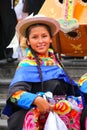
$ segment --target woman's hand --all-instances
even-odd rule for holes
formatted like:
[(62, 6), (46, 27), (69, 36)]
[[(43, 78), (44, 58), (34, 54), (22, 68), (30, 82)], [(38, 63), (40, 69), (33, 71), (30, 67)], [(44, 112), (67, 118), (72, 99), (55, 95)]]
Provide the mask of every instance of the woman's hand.
[(33, 104), (36, 105), (41, 113), (45, 113), (51, 111), (52, 111), (54, 106), (52, 105), (47, 101), (43, 98), (38, 96), (34, 101)]

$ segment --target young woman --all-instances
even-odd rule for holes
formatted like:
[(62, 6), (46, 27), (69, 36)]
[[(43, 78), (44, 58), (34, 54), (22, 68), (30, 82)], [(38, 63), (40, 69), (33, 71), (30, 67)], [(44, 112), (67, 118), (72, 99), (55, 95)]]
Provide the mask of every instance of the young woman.
[[(71, 79), (69, 77), (64, 70), (61, 64), (58, 59), (57, 55), (56, 55), (54, 50), (52, 47), (53, 43), (52, 42), (52, 38), (59, 30), (59, 23), (55, 20), (54, 19), (37, 15), (37, 16), (28, 17), (23, 20), (19, 23), (18, 23), (16, 28), (19, 35), (25, 36), (27, 39), (28, 50), (27, 51), (27, 56), (20, 61), (13, 79), (9, 87), (7, 103), (5, 109), (4, 107), (3, 113), (8, 115), (9, 116), (8, 123), (9, 130), (22, 130), (23, 127), (23, 130), (39, 130), (44, 129), (44, 125), (47, 117), (47, 113), (48, 113), (57, 109), (53, 106), (55, 106), (56, 100), (59, 101), (59, 99), (65, 99), (69, 96), (75, 96), (75, 91), (78, 87), (76, 83)], [(60, 107), (62, 111), (61, 105), (65, 104), (64, 106), (67, 106), (67, 109), (69, 109), (69, 112), (72, 113), (70, 108), (66, 101), (61, 103)], [(45, 115), (45, 121), (43, 120), (43, 116), (40, 115)], [(67, 127), (71, 128), (68, 124), (69, 122), (67, 121)], [(70, 115), (69, 117), (67, 116), (68, 119), (70, 119)], [(75, 128), (74, 124), (72, 128)], [(73, 115), (73, 119), (74, 121), (74, 117)], [(77, 110), (76, 113), (78, 113)], [(73, 123), (76, 124), (78, 123)]]

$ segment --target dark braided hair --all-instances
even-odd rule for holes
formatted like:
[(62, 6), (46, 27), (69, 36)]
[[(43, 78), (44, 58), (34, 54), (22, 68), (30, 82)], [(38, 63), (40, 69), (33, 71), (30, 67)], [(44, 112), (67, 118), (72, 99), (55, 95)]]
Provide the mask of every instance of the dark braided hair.
[[(31, 52), (35, 58), (37, 63), (38, 70), (40, 78), (42, 90), (43, 92), (43, 79), (42, 72), (40, 64), (40, 62), (39, 58), (36, 53), (31, 47), (30, 45), (29, 48), (31, 51)], [(52, 49), (53, 49), (56, 60), (57, 60), (61, 67), (63, 67), (63, 66), (60, 61), (57, 54), (56, 53), (53, 48), (51, 44), (50, 47)]]
[(37, 63), (38, 70), (40, 78), (42, 90), (43, 92), (43, 81), (42, 70), (41, 70), (39, 58), (36, 53), (31, 47), (30, 45), (29, 48), (31, 51), (31, 52), (35, 58)]
[(50, 46), (50, 47), (54, 52), (55, 57), (58, 62), (63, 69), (64, 69), (64, 67), (60, 60), (58, 56), (58, 53), (56, 53), (54, 48), (53, 47), (51, 43)]

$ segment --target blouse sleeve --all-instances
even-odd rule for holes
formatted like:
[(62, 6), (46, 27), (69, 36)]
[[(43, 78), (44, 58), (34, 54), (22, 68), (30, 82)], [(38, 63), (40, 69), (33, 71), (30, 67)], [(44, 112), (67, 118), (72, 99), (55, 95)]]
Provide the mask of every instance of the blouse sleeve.
[(10, 102), (11, 102), (21, 107), (21, 108), (28, 109), (30, 108), (33, 102), (38, 95), (36, 94), (31, 93), (26, 91), (20, 90), (16, 92), (10, 97)]

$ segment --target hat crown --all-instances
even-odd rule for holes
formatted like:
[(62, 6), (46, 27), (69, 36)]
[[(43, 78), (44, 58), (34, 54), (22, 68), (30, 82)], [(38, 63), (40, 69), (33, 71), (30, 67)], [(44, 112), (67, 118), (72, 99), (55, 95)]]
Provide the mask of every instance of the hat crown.
[(47, 17), (44, 15), (39, 14), (35, 15), (33, 15), (33, 12), (32, 14), (28, 16), (19, 22), (16, 27), (16, 31), (17, 31), (19, 35), (21, 35), (25, 37), (27, 35), (25, 33), (27, 28), (32, 25), (35, 24), (39, 24), (39, 23), (47, 25), (50, 27), (52, 34), (52, 36), (57, 35), (55, 34), (59, 31), (60, 27), (60, 26), (57, 20), (53, 19), (54, 18)]
[(25, 19), (34, 18), (42, 17), (46, 17), (46, 16), (42, 14), (36, 14), (35, 16), (33, 12), (32, 14), (26, 17), (25, 18)]

